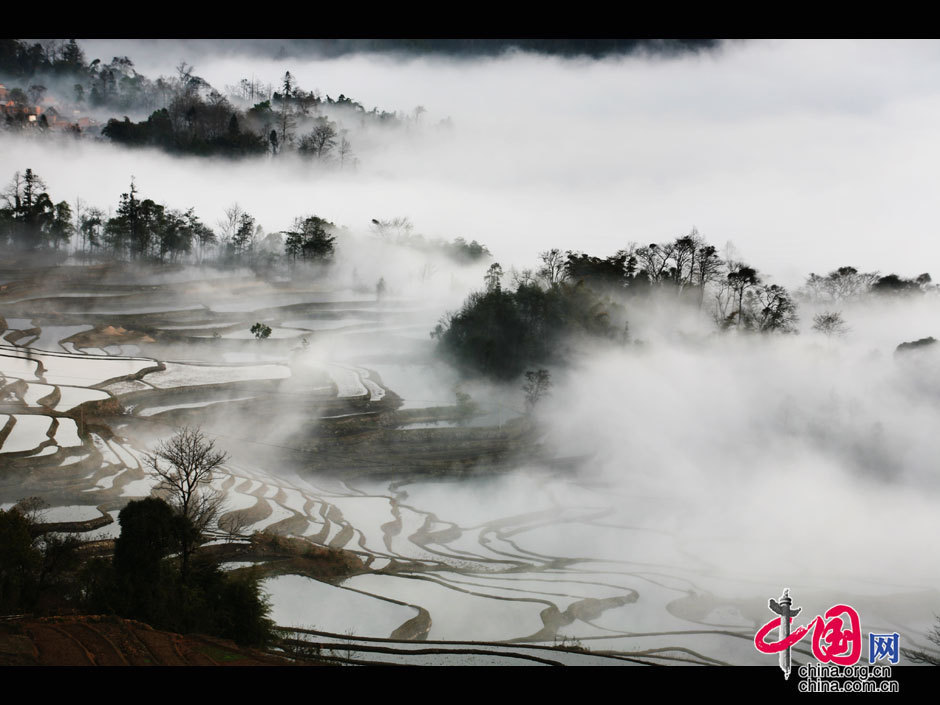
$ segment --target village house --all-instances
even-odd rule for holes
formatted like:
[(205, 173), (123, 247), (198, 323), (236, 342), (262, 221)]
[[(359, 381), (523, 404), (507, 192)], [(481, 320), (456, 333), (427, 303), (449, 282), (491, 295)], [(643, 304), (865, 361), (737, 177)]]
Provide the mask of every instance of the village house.
[(0, 116), (21, 120), (44, 127), (61, 130), (70, 129), (81, 131), (98, 126), (97, 121), (87, 117), (80, 117), (80, 111), (73, 109), (71, 119), (62, 114), (48, 99), (44, 100), (48, 105), (17, 105), (11, 96), (11, 91), (4, 85), (0, 83)]

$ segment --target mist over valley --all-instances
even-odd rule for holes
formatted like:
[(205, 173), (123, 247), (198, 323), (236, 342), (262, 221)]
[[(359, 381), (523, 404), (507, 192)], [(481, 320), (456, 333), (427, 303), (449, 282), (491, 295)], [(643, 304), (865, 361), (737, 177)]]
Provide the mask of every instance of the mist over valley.
[[(754, 648), (754, 633), (773, 617), (766, 604), (788, 587), (809, 620), (838, 603), (857, 608), (864, 632), (899, 633), (904, 663), (935, 662), (939, 569), (927, 540), (936, 531), (940, 408), (940, 298), (933, 280), (938, 88), (930, 81), (940, 56), (936, 42), (774, 41), (617, 45), (583, 56), (581, 47), (419, 46), (212, 41), (65, 40), (29, 53), (32, 42), (3, 45), (0, 104), (0, 529), (22, 541), (28, 567), (0, 572), (0, 606), (6, 614), (116, 614), (165, 629), (267, 645), (281, 659), (414, 664), (773, 664)], [(814, 656), (807, 639), (792, 648), (798, 663)], [(206, 472), (183, 477), (192, 452)], [(437, 654), (410, 653), (427, 641)]]

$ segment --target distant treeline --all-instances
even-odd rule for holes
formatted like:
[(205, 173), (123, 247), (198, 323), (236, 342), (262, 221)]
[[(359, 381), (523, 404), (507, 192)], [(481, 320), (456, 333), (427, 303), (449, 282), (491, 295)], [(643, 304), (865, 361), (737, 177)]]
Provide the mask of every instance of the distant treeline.
[(343, 168), (357, 163), (347, 129), (320, 111), (327, 106), (346, 118), (355, 117), (363, 124), (366, 120), (385, 125), (397, 125), (401, 120), (398, 115), (374, 109), (368, 113), (361, 104), (343, 95), (336, 99), (300, 88), (291, 73), (286, 71), (278, 91), (246, 80), (229, 88), (233, 98), (268, 97), (243, 110), (233, 106), (231, 101), (191, 74), (191, 67), (181, 68), (181, 75), (171, 86), (171, 93), (163, 108), (155, 110), (146, 121), (134, 122), (125, 116), (122, 120), (110, 119), (101, 134), (116, 143), (131, 147), (150, 146), (172, 153), (236, 157), (268, 153), (275, 155), (290, 152), (323, 163), (328, 162)]
[(462, 237), (458, 237), (449, 242), (436, 238), (429, 238), (413, 232), (414, 226), (407, 217), (398, 217), (388, 220), (372, 219), (372, 230), (377, 237), (404, 247), (425, 251), (437, 252), (455, 261), (467, 263), (485, 259), (491, 259), (492, 255), (486, 246), (481, 244), (474, 240), (469, 243)]
[[(631, 305), (643, 306), (644, 299), (655, 293), (709, 313), (722, 330), (763, 333), (796, 334), (799, 318), (796, 297), (820, 305), (833, 305), (867, 296), (904, 296), (938, 292), (927, 273), (908, 279), (895, 274), (863, 273), (847, 265), (822, 276), (811, 273), (795, 297), (783, 286), (765, 282), (759, 271), (727, 252), (724, 257), (694, 229), (691, 233), (669, 242), (639, 246), (634, 244), (606, 258), (555, 249), (540, 253), (541, 266), (536, 270), (510, 271), (510, 287), (504, 287), (505, 272), (497, 262), (486, 273), (484, 291), (472, 294), (459, 311), (446, 317), (430, 335), (438, 340), (439, 352), (467, 374), (506, 379), (518, 377), (526, 368), (563, 363), (571, 358), (570, 342), (575, 338), (617, 339), (628, 342), (626, 313)], [(839, 311), (828, 311), (814, 317), (814, 329), (829, 336), (845, 334), (846, 328)]]
[(148, 146), (179, 154), (238, 157), (268, 152), (274, 155), (289, 152), (343, 167), (357, 163), (343, 119), (360, 128), (368, 124), (394, 126), (419, 121), (424, 109), (418, 106), (410, 116), (377, 109), (368, 110), (360, 103), (342, 94), (337, 98), (300, 88), (289, 71), (285, 73), (278, 87), (245, 78), (226, 88), (224, 94), (193, 73), (193, 67), (182, 61), (176, 68), (176, 75), (152, 80), (137, 72), (130, 57), (114, 57), (107, 64), (98, 59), (88, 62), (79, 42), (54, 40), (31, 44), (15, 39), (0, 39), (0, 81), (12, 79), (21, 85), (7, 85), (8, 96), (15, 104), (15, 110), (7, 112), (3, 125), (7, 129), (45, 129), (49, 123), (43, 119), (32, 123), (22, 116), (48, 98), (66, 114), (82, 114), (91, 109), (150, 114), (146, 120), (133, 121), (127, 116), (109, 119), (101, 134), (112, 141), (130, 147)]
[(37, 43), (30, 44), (16, 39), (0, 38), (0, 75), (16, 78), (28, 78), (40, 73), (47, 73), (63, 76), (74, 76), (84, 74), (87, 70), (84, 53), (74, 39), (60, 46), (60, 50), (52, 54), (43, 44)]
[(675, 54), (708, 50), (718, 45), (718, 39), (552, 39), (526, 38), (505, 39), (414, 39), (354, 40), (352, 51), (377, 51), (422, 54), (441, 54), (459, 56), (494, 56), (514, 49), (529, 52), (570, 57), (585, 56), (597, 58), (609, 55), (628, 54), (643, 52), (662, 54)]
[(691, 39), (619, 38), (598, 39), (570, 38), (420, 38), (415, 39), (399, 38), (362, 39), (273, 39), (239, 40), (240, 47), (248, 53), (272, 57), (279, 59), (312, 56), (329, 58), (355, 53), (391, 53), (420, 56), (433, 54), (455, 57), (490, 57), (514, 50), (566, 57), (586, 56), (596, 58), (612, 55), (624, 55), (642, 52), (661, 54), (673, 54), (711, 50), (719, 44), (719, 40), (703, 38)]
[[(255, 218), (235, 203), (227, 209), (215, 228), (205, 225), (192, 208), (183, 211), (168, 207), (142, 195), (132, 180), (127, 192), (120, 195), (114, 214), (109, 217), (104, 210), (76, 201), (75, 209), (66, 201), (54, 202), (40, 176), (30, 169), (17, 172), (4, 192), (0, 193), (0, 246), (23, 251), (42, 251), (69, 254), (69, 246), (78, 257), (177, 263), (186, 261), (270, 267), (282, 260), (288, 262), (329, 263), (334, 255), (337, 227), (327, 220), (315, 215), (297, 217), (289, 230), (266, 234)], [(457, 262), (467, 262), (490, 256), (488, 250), (475, 241), (468, 243), (460, 237), (451, 241), (431, 240), (415, 235), (398, 245), (443, 255)]]

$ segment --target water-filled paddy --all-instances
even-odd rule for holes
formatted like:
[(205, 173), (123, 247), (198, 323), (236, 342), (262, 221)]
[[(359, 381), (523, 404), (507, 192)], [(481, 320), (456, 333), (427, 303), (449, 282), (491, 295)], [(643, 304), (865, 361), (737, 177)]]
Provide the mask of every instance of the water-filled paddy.
[(329, 631), (341, 634), (350, 633), (358, 635), (388, 637), (397, 628), (417, 614), (417, 610), (412, 607), (398, 604), (301, 576), (287, 575), (264, 580), (262, 589), (270, 595), (272, 604), (272, 618), (279, 624)]
[(48, 432), (52, 423), (52, 417), (41, 415), (14, 414), (15, 424), (0, 448), (0, 453), (15, 453), (33, 450), (43, 443), (49, 440)]

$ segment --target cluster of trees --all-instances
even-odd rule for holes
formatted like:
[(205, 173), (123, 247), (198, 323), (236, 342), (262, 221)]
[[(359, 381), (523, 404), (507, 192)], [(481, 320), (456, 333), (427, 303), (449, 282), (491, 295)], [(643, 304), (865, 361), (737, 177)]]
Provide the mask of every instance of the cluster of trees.
[[(112, 140), (128, 145), (151, 145), (178, 152), (237, 156), (268, 151), (273, 155), (293, 152), (305, 158), (344, 167), (358, 164), (349, 136), (350, 129), (343, 127), (342, 119), (353, 119), (362, 126), (369, 122), (385, 126), (402, 124), (403, 120), (398, 114), (374, 108), (369, 112), (358, 102), (342, 94), (335, 101), (329, 94), (324, 99), (317, 90), (303, 90), (289, 71), (285, 73), (277, 90), (256, 80), (242, 79), (237, 85), (226, 87), (230, 96), (224, 97), (199, 78), (191, 75), (192, 68), (183, 63), (178, 67), (179, 79), (164, 83), (174, 89), (170, 101), (163, 100), (163, 108), (154, 112), (146, 122), (132, 123), (126, 116), (123, 122), (111, 119), (102, 133)], [(245, 110), (233, 106), (232, 101), (245, 104)], [(425, 109), (419, 107), (415, 114), (415, 122)]]
[[(174, 153), (236, 157), (269, 152), (276, 155), (293, 146), (302, 155), (320, 160), (328, 160), (336, 147), (341, 167), (352, 157), (351, 145), (344, 131), (324, 116), (312, 117), (313, 127), (294, 144), (298, 121), (309, 117), (321, 102), (319, 95), (299, 89), (288, 71), (285, 76), (281, 92), (269, 92), (269, 97), (256, 103), (246, 111), (233, 106), (229, 99), (207, 86), (203, 80), (192, 75), (192, 67), (184, 63), (177, 68), (178, 78), (168, 83), (172, 93), (162, 108), (154, 111), (146, 121), (132, 122), (129, 118), (109, 120), (101, 134), (113, 141), (128, 146), (153, 146)], [(254, 95), (256, 85), (252, 84), (248, 94)]]
[(893, 273), (885, 275), (875, 272), (860, 272), (853, 266), (843, 266), (822, 276), (811, 272), (799, 294), (807, 300), (819, 303), (840, 303), (859, 299), (872, 294), (879, 295), (904, 295), (921, 294), (936, 290), (929, 273), (923, 273), (913, 278), (905, 278)]
[(31, 82), (40, 87), (42, 83), (70, 85), (71, 98), (74, 105), (86, 105), (98, 108), (109, 108), (123, 111), (152, 109), (172, 91), (171, 81), (163, 77), (153, 82), (137, 72), (132, 61), (127, 57), (115, 57), (107, 64), (98, 59), (88, 62), (81, 46), (73, 39), (66, 42), (54, 40), (31, 44), (15, 39), (0, 39), (0, 74)]
[(87, 69), (84, 52), (74, 39), (64, 43), (56, 41), (29, 44), (15, 39), (5, 38), (0, 40), (0, 74), (20, 78), (27, 78), (40, 74), (48, 74), (62, 76), (70, 76), (83, 73)]
[[(191, 208), (184, 213), (170, 209), (147, 198), (141, 199), (132, 180), (128, 193), (121, 194), (115, 216), (105, 221), (101, 232), (106, 248), (119, 258), (144, 259), (162, 262), (180, 260), (182, 256), (191, 253), (196, 245), (203, 249), (217, 241), (215, 233), (200, 221)], [(86, 219), (79, 222), (88, 229), (87, 216), (98, 220), (97, 214), (90, 216), (86, 215)], [(89, 233), (95, 235), (93, 227)], [(97, 238), (89, 238), (93, 243)]]
[(269, 123), (264, 118), (264, 103), (249, 111), (239, 110), (226, 98), (193, 73), (193, 67), (183, 62), (177, 68), (177, 77), (158, 80), (162, 107), (153, 111), (146, 121), (132, 122), (126, 115), (122, 120), (110, 119), (102, 131), (102, 135), (117, 143), (132, 147), (153, 146), (169, 152), (207, 156), (214, 155), (233, 157), (266, 153), (270, 148), (266, 129)]
[[(634, 244), (606, 258), (568, 251), (563, 253), (557, 248), (540, 254), (542, 265), (534, 275), (551, 285), (563, 280), (583, 281), (588, 285), (599, 290), (625, 291), (632, 296), (646, 294), (653, 290), (673, 290), (678, 297), (698, 302), (700, 308), (704, 303), (705, 290), (709, 284), (721, 280), (726, 263), (721, 260), (716, 247), (707, 243), (694, 228), (690, 234), (677, 238), (671, 242), (641, 246)], [(533, 277), (533, 272), (522, 272), (523, 276)], [(744, 268), (743, 264), (731, 265)]]
[[(269, 99), (255, 104), (246, 114), (265, 136), (272, 154), (276, 155), (292, 150), (304, 157), (322, 162), (334, 162), (342, 168), (355, 162), (351, 144), (348, 138), (348, 130), (321, 113), (322, 100), (318, 91), (306, 91), (299, 87), (293, 75), (288, 70), (283, 77), (279, 91), (272, 92)], [(329, 105), (339, 105), (349, 108), (355, 106), (365, 115), (362, 105), (341, 96), (342, 101), (338, 103), (327, 96)]]
[(562, 282), (580, 282), (597, 291), (629, 298), (646, 296), (656, 291), (704, 309), (707, 296), (712, 303), (711, 311), (723, 328), (787, 333), (796, 331), (797, 307), (789, 292), (782, 286), (763, 282), (758, 270), (732, 256), (720, 257), (716, 246), (708, 244), (694, 228), (691, 232), (672, 241), (641, 246), (634, 244), (606, 258), (555, 249), (540, 254), (541, 264), (537, 271), (526, 270), (514, 274), (516, 281), (537, 282), (544, 286), (553, 286)]
[[(278, 90), (254, 80), (242, 79), (237, 85), (227, 87), (228, 97), (193, 73), (194, 67), (182, 61), (176, 68), (176, 76), (162, 76), (153, 81), (137, 72), (130, 57), (115, 57), (107, 64), (98, 59), (88, 62), (79, 44), (74, 39), (67, 42), (52, 40), (31, 45), (15, 39), (0, 40), (0, 74), (22, 79), (29, 89), (11, 89), (11, 98), (25, 106), (37, 104), (47, 90), (44, 83), (57, 86), (57, 103), (80, 109), (89, 107), (131, 113), (149, 113), (148, 119), (135, 122), (128, 117), (109, 119), (101, 134), (114, 142), (130, 147), (151, 146), (173, 153), (237, 157), (268, 152), (277, 155), (289, 150), (311, 159), (344, 167), (357, 164), (347, 129), (335, 120), (339, 117), (354, 118), (357, 124), (398, 125), (405, 121), (400, 115), (375, 108), (368, 112), (360, 103), (342, 94), (337, 99), (300, 88), (291, 73), (286, 71)], [(26, 114), (10, 113), (9, 120), (24, 119)], [(415, 122), (425, 109), (416, 107)], [(62, 85), (70, 85), (67, 95), (63, 95)]]
[[(30, 168), (22, 174), (17, 172), (9, 186), (0, 196), (0, 245), (23, 250), (58, 250), (77, 237), (82, 255), (163, 262), (178, 262), (187, 257), (203, 262), (213, 253), (221, 263), (253, 264), (264, 232), (255, 219), (236, 204), (227, 209), (215, 230), (201, 221), (192, 207), (185, 211), (173, 209), (142, 196), (133, 180), (127, 192), (122, 194), (113, 215), (109, 218), (103, 210), (77, 202), (74, 210), (66, 201), (54, 203), (43, 180)], [(292, 263), (297, 260), (331, 262), (335, 248), (335, 225), (317, 216), (297, 217), (291, 230), (277, 235), (282, 239), (284, 256)]]
[[(514, 290), (502, 289), (502, 268), (495, 263), (487, 273), (485, 290), (470, 296), (460, 311), (441, 322), (433, 332), (442, 353), (464, 371), (502, 378), (517, 377), (525, 367), (565, 359), (564, 341), (573, 333), (607, 337), (626, 329), (619, 323), (623, 309), (614, 309), (612, 301), (638, 303), (654, 292), (702, 310), (708, 309), (721, 329), (775, 334), (797, 333), (798, 303), (785, 287), (764, 281), (758, 270), (736, 257), (730, 249), (723, 256), (695, 230), (672, 241), (641, 246), (634, 244), (605, 258), (556, 248), (540, 253), (540, 267), (510, 272)], [(798, 295), (815, 303), (838, 303), (868, 295), (909, 295), (937, 291), (927, 272), (909, 280), (896, 274), (862, 273), (848, 265), (822, 276), (811, 273)], [(840, 312), (829, 310), (815, 315), (812, 328), (828, 337), (843, 335), (849, 330)], [(381, 224), (388, 230), (407, 230), (407, 220)], [(619, 324), (611, 326), (609, 320), (614, 310)]]
[(225, 98), (213, 93), (208, 102), (193, 90), (176, 96), (167, 107), (153, 112), (146, 121), (134, 123), (126, 117), (122, 120), (110, 119), (101, 133), (113, 142), (129, 146), (148, 146), (157, 147), (171, 153), (181, 153), (207, 156), (214, 155), (233, 157), (266, 153), (268, 146), (266, 140), (255, 131), (242, 129), (247, 119), (231, 106)]
[(316, 216), (295, 218), (291, 231), (286, 232), (285, 251), (293, 264), (299, 258), (303, 261), (313, 261), (328, 262), (333, 258), (335, 237), (329, 233), (336, 227), (331, 223)]
[(72, 218), (72, 210), (67, 202), (54, 203), (46, 190), (47, 186), (31, 169), (27, 169), (24, 174), (16, 173), (11, 184), (2, 195), (2, 206), (0, 206), (0, 243), (5, 243), (19, 249), (58, 248), (69, 240), (73, 231)]
[(45, 503), (37, 498), (27, 498), (8, 510), (0, 510), (0, 613), (40, 612), (48, 607), (53, 609), (62, 604), (74, 603), (82, 599), (76, 576), (80, 563), (76, 550), (80, 542), (73, 537), (41, 532), (38, 525)]
[[(859, 272), (857, 268), (850, 266), (842, 266), (823, 276), (811, 272), (804, 285), (797, 293), (800, 298), (816, 305), (827, 305), (838, 306), (872, 296), (886, 297), (924, 295), (938, 290), (929, 273), (924, 273), (912, 278), (905, 278), (894, 273), (882, 275), (878, 272)], [(850, 330), (843, 317), (841, 311), (826, 310), (814, 316), (812, 329), (829, 338), (843, 336)]]
[(155, 627), (180, 632), (198, 632), (229, 638), (243, 644), (262, 645), (271, 638), (273, 625), (267, 617), (269, 608), (256, 575), (228, 575), (211, 562), (198, 559), (197, 547), (213, 535), (222, 497), (207, 488), (214, 472), (227, 458), (197, 429), (182, 429), (149, 456), (150, 469), (159, 477), (165, 498), (152, 497), (128, 503), (119, 514), (121, 532), (115, 543), (113, 557), (83, 561), (78, 551), (79, 539), (46, 532), (40, 521), (42, 504), (34, 500), (22, 501), (9, 511), (0, 511), (0, 613), (34, 612), (56, 614), (68, 609), (101, 614), (109, 613), (143, 621)]
[(269, 608), (256, 576), (233, 578), (210, 562), (193, 560), (198, 547), (209, 538), (219, 516), (224, 495), (209, 488), (215, 472), (227, 459), (227, 453), (219, 450), (198, 428), (182, 428), (171, 438), (161, 442), (147, 460), (148, 467), (161, 480), (158, 489), (167, 499), (153, 497), (130, 503), (120, 512), (121, 534), (116, 542), (113, 560), (95, 565), (95, 580), (89, 591), (88, 603), (99, 612), (102, 608), (172, 631), (209, 633), (249, 644), (262, 644), (270, 638), (272, 623), (266, 618)]
[[(627, 339), (623, 305), (633, 301), (642, 306), (643, 299), (655, 292), (699, 309), (708, 310), (721, 328), (770, 334), (797, 333), (798, 306), (786, 287), (764, 281), (758, 270), (727, 252), (724, 257), (694, 230), (670, 242), (631, 246), (605, 258), (555, 248), (541, 253), (539, 268), (511, 272), (512, 289), (503, 289), (503, 268), (493, 263), (485, 278), (485, 289), (470, 296), (458, 312), (445, 318), (431, 335), (438, 340), (439, 351), (463, 371), (503, 379), (518, 377), (526, 367), (561, 362), (569, 356), (567, 342), (575, 335)], [(923, 291), (929, 288), (929, 274), (908, 281), (895, 275), (860, 274), (852, 267), (843, 267), (824, 278), (811, 274), (804, 292), (836, 302), (866, 292), (891, 293)], [(839, 312), (827, 311), (815, 316), (813, 329), (830, 337), (844, 334), (848, 329)]]
[(371, 228), (375, 236), (403, 247), (407, 247), (427, 252), (437, 252), (459, 263), (471, 263), (479, 260), (491, 258), (492, 254), (487, 247), (474, 240), (469, 243), (462, 237), (458, 237), (449, 242), (436, 238), (429, 238), (413, 232), (414, 226), (409, 218), (401, 216), (386, 220), (372, 219)]
[(440, 353), (463, 371), (503, 379), (516, 378), (530, 365), (548, 365), (565, 361), (571, 355), (566, 342), (577, 335), (613, 339), (626, 334), (623, 308), (581, 283), (556, 282), (548, 287), (536, 282), (520, 282), (514, 289), (502, 287), (503, 272), (499, 264), (494, 263), (487, 272), (484, 291), (471, 294), (460, 310), (439, 323), (431, 335), (437, 340)]

